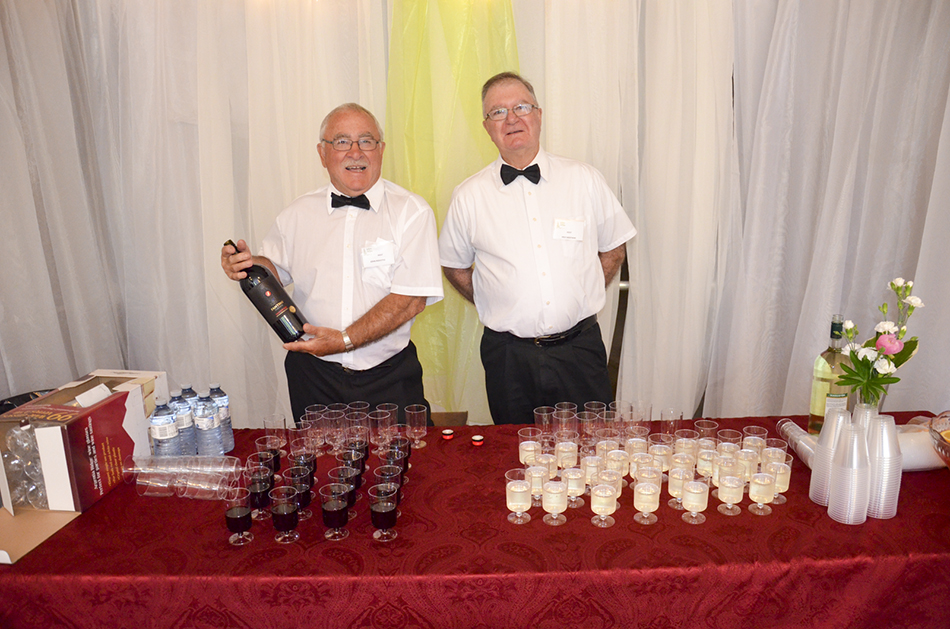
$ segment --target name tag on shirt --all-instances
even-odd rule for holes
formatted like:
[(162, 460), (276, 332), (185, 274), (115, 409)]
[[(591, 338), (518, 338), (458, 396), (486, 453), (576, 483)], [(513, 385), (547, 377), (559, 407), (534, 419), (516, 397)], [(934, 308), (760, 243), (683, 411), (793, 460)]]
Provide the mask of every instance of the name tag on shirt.
[(384, 266), (389, 266), (394, 264), (394, 242), (378, 239), (376, 243), (367, 246), (361, 249), (362, 259), (362, 268), (370, 268)]
[(583, 220), (560, 219), (555, 219), (554, 226), (553, 237), (556, 239), (578, 241), (583, 241), (584, 237), (584, 226), (585, 224)]

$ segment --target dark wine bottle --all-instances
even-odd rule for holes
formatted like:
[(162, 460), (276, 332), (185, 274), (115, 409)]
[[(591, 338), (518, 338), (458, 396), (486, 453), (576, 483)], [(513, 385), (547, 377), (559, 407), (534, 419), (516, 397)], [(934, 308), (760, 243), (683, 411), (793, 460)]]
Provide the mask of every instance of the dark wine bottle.
[[(299, 340), (304, 334), (303, 326), (307, 321), (286, 292), (278, 279), (264, 266), (254, 265), (246, 269), (246, 277), (240, 280), (241, 289), (284, 343)], [(228, 240), (224, 245), (232, 245), (237, 250), (232, 240)]]

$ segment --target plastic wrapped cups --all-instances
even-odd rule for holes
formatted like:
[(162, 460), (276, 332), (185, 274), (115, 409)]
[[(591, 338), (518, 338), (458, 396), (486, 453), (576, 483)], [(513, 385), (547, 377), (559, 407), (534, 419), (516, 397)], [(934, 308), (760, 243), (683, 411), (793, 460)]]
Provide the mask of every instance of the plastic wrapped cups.
[(837, 442), (832, 463), (828, 491), (828, 515), (837, 522), (850, 525), (861, 524), (866, 520), (868, 509), (870, 470), (865, 432), (862, 427), (848, 423), (838, 428)]

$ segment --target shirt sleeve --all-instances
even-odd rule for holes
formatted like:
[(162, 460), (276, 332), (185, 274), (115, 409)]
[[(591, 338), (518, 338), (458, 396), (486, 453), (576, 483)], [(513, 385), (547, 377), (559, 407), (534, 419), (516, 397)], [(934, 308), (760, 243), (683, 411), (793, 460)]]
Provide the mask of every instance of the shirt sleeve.
[(281, 216), (278, 217), (263, 240), (258, 254), (267, 258), (272, 262), (277, 269), (280, 282), (285, 286), (293, 282), (293, 278), (289, 266), (289, 255), (280, 226)]
[(426, 297), (426, 306), (433, 304), (443, 299), (441, 271), (438, 261), (437, 229), (434, 213), (420, 197), (416, 211), (409, 218), (400, 237), (397, 267), (393, 277), (391, 292), (402, 295)]
[(471, 267), (475, 259), (472, 230), (465, 219), (464, 204), (461, 193), (456, 188), (446, 216), (439, 239), (439, 254), (441, 266), (462, 269)]
[(601, 173), (595, 169), (591, 168), (593, 174), (592, 185), (592, 195), (595, 200), (595, 206), (600, 208), (597, 227), (598, 231), (598, 251), (602, 253), (613, 250), (633, 238), (638, 233), (628, 216)]

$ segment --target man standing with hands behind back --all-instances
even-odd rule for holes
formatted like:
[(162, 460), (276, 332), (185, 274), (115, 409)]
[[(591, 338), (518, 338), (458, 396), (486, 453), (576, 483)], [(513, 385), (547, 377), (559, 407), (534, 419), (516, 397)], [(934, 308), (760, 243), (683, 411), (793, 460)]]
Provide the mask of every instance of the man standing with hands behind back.
[(461, 295), (474, 303), (485, 329), (480, 346), (490, 410), (495, 423), (530, 423), (534, 408), (562, 401), (575, 402), (581, 409), (586, 401), (610, 402), (613, 398), (605, 350), (596, 316), (606, 303), (606, 286), (617, 273), (625, 256), (625, 243), (637, 233), (600, 172), (587, 164), (549, 154), (540, 147), (541, 113), (532, 85), (515, 73), (505, 72), (488, 79), (482, 90), (483, 125), (500, 153), (499, 159), (460, 184), (455, 190), (439, 240), (440, 260), (445, 276)]
[(379, 124), (369, 110), (350, 102), (331, 111), (321, 125), (318, 152), (331, 184), (300, 197), (281, 212), (262, 243), (260, 254), (252, 257), (244, 240), (222, 247), (221, 265), (230, 279), (241, 280), (252, 263), (267, 267), (284, 284), (295, 283), (294, 300), (310, 323), (304, 326), (307, 338), (283, 345), (289, 351), (284, 363), (294, 416), (299, 419), (308, 404), (361, 401), (373, 403), (394, 402), (402, 408), (410, 404), (425, 404), (421, 366), (410, 338), (411, 322), (427, 306), (440, 300), (443, 294), (438, 261), (435, 216), (422, 197), (380, 178), (384, 142)]

